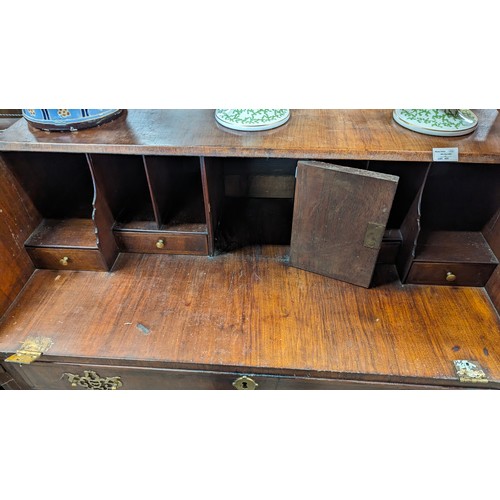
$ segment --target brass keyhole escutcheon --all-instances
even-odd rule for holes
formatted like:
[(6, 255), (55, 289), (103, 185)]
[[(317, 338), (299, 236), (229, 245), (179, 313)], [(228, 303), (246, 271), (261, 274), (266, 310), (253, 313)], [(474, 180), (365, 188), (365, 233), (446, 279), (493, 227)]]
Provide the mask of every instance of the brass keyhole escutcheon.
[(160, 249), (164, 248), (165, 244), (165, 243), (163, 239), (159, 239), (156, 243), (156, 246), (159, 250)]
[(242, 376), (235, 380), (232, 385), (237, 389), (240, 390), (255, 390), (258, 386), (258, 384), (252, 379), (246, 376)]
[(447, 272), (446, 276), (446, 280), (449, 282), (454, 282), (456, 279), (456, 275), (455, 275), (451, 272)]
[(69, 262), (69, 258), (66, 256), (62, 258), (61, 257), (60, 261), (59, 261), (61, 265), (66, 266), (67, 266)]

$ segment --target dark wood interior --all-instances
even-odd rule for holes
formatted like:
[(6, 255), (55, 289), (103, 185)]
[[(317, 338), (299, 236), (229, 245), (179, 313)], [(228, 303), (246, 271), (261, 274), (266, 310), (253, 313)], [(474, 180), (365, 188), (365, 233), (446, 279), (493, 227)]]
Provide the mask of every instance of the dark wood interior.
[(171, 231), (203, 233), (207, 232), (202, 182), (199, 157), (173, 157), (149, 156), (144, 158), (152, 192), (157, 208), (159, 229)]
[[(54, 219), (86, 218), (91, 220), (94, 190), (91, 176), (85, 156), (80, 154), (5, 153), (4, 160), (43, 218)], [(33, 165), (37, 165), (37, 169), (33, 171)]]
[(102, 188), (109, 207), (116, 222), (115, 229), (119, 230), (134, 229), (158, 229), (158, 224), (153, 207), (153, 200), (151, 195), (142, 155), (90, 155), (93, 171), (98, 183)]
[[(232, 133), (216, 125), (212, 110), (131, 110), (116, 120), (95, 129), (59, 134), (37, 131), (20, 119), (0, 134), (0, 361), (8, 387), (70, 388), (63, 375), (69, 370), (93, 370), (106, 377), (115, 369), (125, 388), (230, 388), (239, 375), (253, 377), (260, 388), (332, 388), (451, 387), (478, 387), (458, 379), (452, 361), (464, 359), (480, 363), (489, 382), (479, 386), (491, 389), (500, 385), (500, 169), (499, 119), (496, 110), (479, 110), (480, 126), (470, 137), (434, 138), (406, 131), (390, 120), (390, 110), (293, 110), (288, 124), (267, 132)], [(25, 367), (3, 361), (31, 336), (50, 337), (51, 347), (40, 359)], [(434, 163), (429, 156), (433, 146), (460, 148), (459, 163)]]

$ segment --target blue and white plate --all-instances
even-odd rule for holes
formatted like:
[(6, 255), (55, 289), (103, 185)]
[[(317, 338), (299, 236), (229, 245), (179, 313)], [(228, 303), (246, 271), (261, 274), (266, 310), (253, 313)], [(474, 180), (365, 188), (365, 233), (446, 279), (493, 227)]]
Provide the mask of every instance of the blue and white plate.
[(121, 109), (23, 109), (22, 112), (25, 119), (36, 127), (45, 130), (72, 131), (97, 126), (113, 119), (123, 112)]

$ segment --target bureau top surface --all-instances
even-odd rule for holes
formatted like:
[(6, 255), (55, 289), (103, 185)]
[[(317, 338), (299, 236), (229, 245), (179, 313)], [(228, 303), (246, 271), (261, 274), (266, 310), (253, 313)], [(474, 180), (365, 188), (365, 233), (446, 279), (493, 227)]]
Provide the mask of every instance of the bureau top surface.
[(285, 125), (269, 131), (249, 132), (232, 131), (218, 124), (214, 117), (214, 110), (207, 109), (199, 110), (192, 109), (148, 110), (131, 109), (126, 111), (116, 120), (99, 127), (75, 132), (51, 132), (36, 130), (22, 118), (0, 133), (0, 151), (39, 151), (56, 152), (214, 156), (283, 157), (309, 159), (369, 159), (415, 161), (432, 161), (432, 148), (459, 147), (459, 162), (500, 163), (500, 118), (497, 110), (474, 110), (479, 119), (479, 127), (471, 134), (460, 137), (439, 137), (423, 135), (403, 128), (392, 120), (392, 110), (377, 109), (373, 110), (291, 110), (291, 118)]

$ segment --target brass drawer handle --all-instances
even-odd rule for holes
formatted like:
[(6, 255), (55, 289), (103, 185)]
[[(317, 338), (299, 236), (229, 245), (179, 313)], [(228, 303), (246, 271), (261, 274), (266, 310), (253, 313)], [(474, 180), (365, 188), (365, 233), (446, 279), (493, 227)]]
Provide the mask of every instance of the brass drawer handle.
[(80, 375), (68, 373), (64, 373), (72, 387), (82, 387), (89, 390), (116, 390), (123, 386), (120, 377), (100, 377), (95, 371), (84, 371), (84, 375)]
[(446, 280), (449, 282), (454, 282), (456, 279), (456, 275), (455, 275), (451, 272), (447, 272), (446, 276)]
[(252, 379), (246, 376), (242, 376), (235, 380), (232, 384), (236, 389), (241, 390), (255, 390), (258, 386), (258, 384)]
[(61, 265), (66, 266), (68, 265), (69, 261), (69, 257), (66, 256), (64, 257), (59, 261)]
[(163, 249), (165, 245), (165, 243), (163, 239), (158, 239), (158, 241), (156, 243), (156, 247), (159, 249)]

